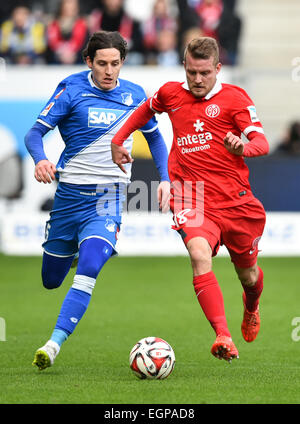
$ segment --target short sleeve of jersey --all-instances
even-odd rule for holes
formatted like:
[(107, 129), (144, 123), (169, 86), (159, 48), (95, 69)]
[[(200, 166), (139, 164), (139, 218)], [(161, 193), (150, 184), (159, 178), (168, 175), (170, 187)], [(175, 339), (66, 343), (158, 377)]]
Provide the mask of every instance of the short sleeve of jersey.
[(40, 113), (37, 120), (52, 129), (67, 115), (69, 114), (71, 108), (69, 90), (68, 86), (65, 82), (61, 82), (58, 86), (50, 99), (44, 108)]
[(264, 133), (262, 125), (257, 115), (256, 108), (252, 100), (244, 90), (240, 89), (235, 93), (232, 110), (232, 117), (236, 125), (241, 132), (246, 136), (252, 131), (256, 131), (260, 133)]
[(165, 100), (166, 96), (166, 92), (168, 91), (167, 86), (167, 84), (165, 84), (154, 94), (152, 98), (149, 99), (149, 104), (152, 110), (157, 113), (161, 113), (166, 112), (166, 104)]

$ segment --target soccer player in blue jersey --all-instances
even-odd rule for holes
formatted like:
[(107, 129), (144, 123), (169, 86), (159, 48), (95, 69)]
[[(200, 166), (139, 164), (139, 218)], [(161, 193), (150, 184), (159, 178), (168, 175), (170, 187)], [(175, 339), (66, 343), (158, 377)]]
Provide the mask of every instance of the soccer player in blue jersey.
[[(73, 283), (64, 300), (53, 332), (47, 343), (36, 351), (33, 364), (42, 370), (52, 365), (64, 341), (72, 334), (87, 308), (99, 273), (106, 262), (116, 251), (116, 240), (121, 224), (122, 203), (126, 186), (130, 181), (131, 163), (124, 164), (126, 175), (111, 159), (111, 140), (118, 130), (137, 107), (146, 101), (145, 91), (138, 85), (118, 77), (128, 51), (126, 43), (119, 33), (101, 31), (92, 35), (83, 54), (84, 58), (89, 70), (71, 75), (60, 83), (33, 126), (25, 137), (25, 144), (35, 163), (35, 177), (38, 182), (50, 183), (57, 178), (59, 181), (50, 218), (46, 225), (42, 270), (43, 286), (50, 290), (59, 287), (67, 275), (75, 256), (79, 253), (78, 265)], [(167, 150), (156, 121), (153, 117), (141, 130), (145, 136), (160, 176), (161, 181), (158, 190), (158, 200), (162, 210), (167, 210), (169, 197), (169, 179), (167, 169)], [(43, 136), (57, 125), (66, 146), (56, 166), (48, 160), (43, 150)], [(131, 136), (126, 142), (126, 148), (130, 153), (133, 141)]]

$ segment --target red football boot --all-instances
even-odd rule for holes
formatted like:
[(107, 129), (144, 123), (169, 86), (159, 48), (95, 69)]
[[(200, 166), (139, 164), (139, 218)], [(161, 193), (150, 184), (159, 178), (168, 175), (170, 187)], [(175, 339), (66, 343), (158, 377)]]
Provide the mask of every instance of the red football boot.
[(243, 297), (244, 313), (241, 329), (243, 337), (246, 342), (251, 342), (255, 340), (259, 331), (260, 327), (260, 323), (259, 306), (257, 306), (257, 309), (253, 312), (249, 312), (246, 307), (245, 303), (245, 299), (246, 299), (245, 293), (243, 293)]
[(230, 362), (235, 358), (239, 358), (239, 354), (238, 351), (231, 338), (227, 336), (218, 335), (211, 349), (211, 353), (220, 360), (223, 359), (229, 362)]

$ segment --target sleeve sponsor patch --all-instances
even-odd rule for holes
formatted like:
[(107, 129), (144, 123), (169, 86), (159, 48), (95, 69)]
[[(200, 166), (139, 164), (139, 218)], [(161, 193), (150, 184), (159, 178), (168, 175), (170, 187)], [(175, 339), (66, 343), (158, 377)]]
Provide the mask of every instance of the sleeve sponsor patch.
[(253, 105), (249, 106), (247, 108), (249, 112), (250, 116), (251, 122), (255, 123), (256, 122), (260, 122), (259, 118), (257, 116), (256, 107)]
[(52, 107), (54, 106), (55, 102), (50, 102), (52, 103), (49, 103), (46, 107), (40, 114), (42, 116), (47, 116)]

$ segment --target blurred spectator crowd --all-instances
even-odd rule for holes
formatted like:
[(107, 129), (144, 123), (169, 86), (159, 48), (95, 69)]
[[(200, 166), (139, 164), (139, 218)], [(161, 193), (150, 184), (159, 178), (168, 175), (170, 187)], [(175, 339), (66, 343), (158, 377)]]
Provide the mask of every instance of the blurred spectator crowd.
[(98, 30), (119, 31), (128, 42), (129, 52), (126, 65), (150, 65), (173, 66), (181, 63), (185, 46), (192, 39), (198, 36), (212, 36), (218, 40), (223, 64), (233, 66), (238, 63), (239, 42), (241, 31), (241, 20), (236, 13), (236, 0), (69, 0), (25, 0), (21, 1), (9, 0), (0, 3), (0, 54), (9, 64), (82, 64), (81, 53), (91, 34)]
[(300, 157), (300, 121), (296, 120), (291, 122), (287, 128), (282, 138), (273, 153), (273, 155), (277, 155), (294, 156)]

